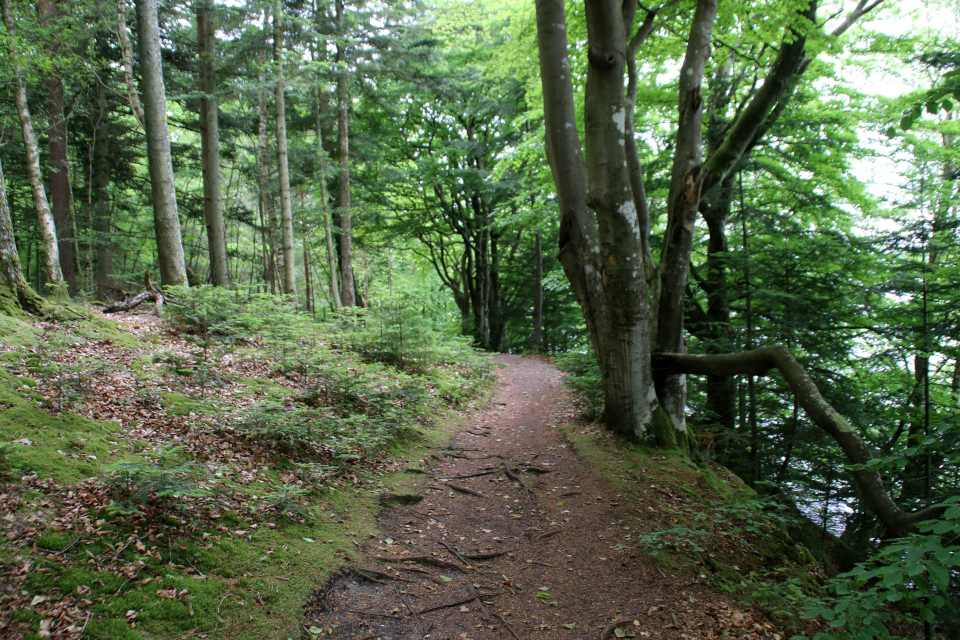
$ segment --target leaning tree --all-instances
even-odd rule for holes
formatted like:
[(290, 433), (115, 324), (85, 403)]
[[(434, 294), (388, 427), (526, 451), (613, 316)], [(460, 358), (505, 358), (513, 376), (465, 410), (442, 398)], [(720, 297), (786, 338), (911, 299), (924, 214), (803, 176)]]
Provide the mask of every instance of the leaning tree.
[[(609, 428), (625, 438), (666, 446), (689, 446), (690, 435), (685, 423), (686, 374), (711, 375), (761, 374), (779, 368), (811, 419), (835, 439), (858, 470), (854, 473), (864, 500), (893, 535), (906, 535), (921, 520), (936, 516), (936, 509), (907, 514), (892, 500), (877, 470), (867, 464), (876, 457), (854, 428), (828, 404), (788, 348), (773, 346), (737, 354), (696, 356), (685, 354), (684, 301), (696, 222), (703, 197), (732, 173), (764, 136), (790, 96), (792, 86), (811, 61), (809, 43), (826, 35), (817, 19), (817, 0), (803, 1), (788, 22), (776, 58), (709, 158), (702, 158), (703, 80), (710, 54), (718, 0), (696, 0), (679, 75), (679, 95), (667, 208), (667, 222), (658, 261), (654, 262), (650, 239), (650, 214), (634, 127), (638, 81), (637, 53), (662, 24), (662, 13), (679, 5), (678, 1), (639, 16), (637, 0), (586, 0), (587, 54), (582, 147), (578, 125), (564, 0), (536, 0), (537, 24), (548, 160), (552, 170), (561, 216), (559, 258), (579, 300), (600, 367), (605, 399), (605, 422)], [(838, 35), (880, 3), (861, 0), (829, 35)]]

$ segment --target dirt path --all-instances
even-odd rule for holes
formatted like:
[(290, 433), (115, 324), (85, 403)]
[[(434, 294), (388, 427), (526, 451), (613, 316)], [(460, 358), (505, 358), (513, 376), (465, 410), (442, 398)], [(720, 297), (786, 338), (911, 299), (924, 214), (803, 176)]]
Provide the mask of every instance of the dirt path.
[(721, 619), (729, 619), (732, 609), (720, 595), (694, 582), (658, 569), (639, 548), (616, 493), (579, 460), (555, 427), (572, 415), (557, 369), (533, 357), (499, 356), (495, 359), (509, 366), (497, 372), (501, 384), (488, 409), (475, 415), (438, 458), (420, 503), (387, 507), (381, 518), (383, 538), (353, 558), (356, 567), (368, 570), (344, 574), (327, 585), (307, 617), (307, 626), (335, 629), (335, 636), (346, 639), (533, 640), (621, 637), (654, 638), (715, 638)]

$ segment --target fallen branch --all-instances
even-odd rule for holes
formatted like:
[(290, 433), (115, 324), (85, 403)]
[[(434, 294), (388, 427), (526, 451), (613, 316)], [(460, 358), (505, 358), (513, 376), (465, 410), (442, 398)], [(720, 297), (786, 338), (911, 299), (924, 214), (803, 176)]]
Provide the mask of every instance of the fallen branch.
[(451, 489), (458, 492), (478, 497), (485, 498), (486, 496), (480, 492), (461, 485), (456, 484), (451, 482), (447, 482), (446, 485)]
[(546, 532), (537, 536), (536, 541), (538, 542), (556, 535), (562, 532), (564, 528), (559, 528), (554, 530)]
[(485, 560), (492, 559), (506, 555), (507, 555), (513, 551), (499, 551), (497, 552), (478, 553), (472, 554), (463, 554), (463, 557), (472, 560)]

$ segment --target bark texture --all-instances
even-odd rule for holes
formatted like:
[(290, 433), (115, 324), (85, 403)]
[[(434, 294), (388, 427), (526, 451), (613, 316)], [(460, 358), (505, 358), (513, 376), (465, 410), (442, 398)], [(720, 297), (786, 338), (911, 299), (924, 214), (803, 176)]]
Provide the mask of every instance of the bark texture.
[(198, 49), (200, 104), (201, 162), (202, 166), (205, 222), (207, 231), (211, 281), (216, 286), (227, 286), (231, 283), (227, 260), (226, 243), (222, 204), (219, 146), (218, 105), (216, 94), (215, 31), (213, 0), (201, 0), (197, 10)]
[(154, 217), (155, 233), (162, 286), (188, 285), (177, 205), (166, 111), (166, 101), (161, 58), (157, 6), (157, 0), (136, 0), (139, 49), (146, 138)]

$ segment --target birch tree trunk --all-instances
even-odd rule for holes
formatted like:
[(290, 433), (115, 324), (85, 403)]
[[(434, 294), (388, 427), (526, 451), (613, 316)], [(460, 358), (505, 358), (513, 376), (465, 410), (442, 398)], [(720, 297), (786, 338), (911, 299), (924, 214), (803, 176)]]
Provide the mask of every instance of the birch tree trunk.
[(282, 55), (283, 38), (282, 15), (282, 4), (278, 1), (275, 6), (273, 19), (274, 27), (274, 38), (273, 49), (274, 61), (277, 68), (276, 95), (276, 129), (281, 209), (280, 223), (282, 238), (282, 258), (281, 265), (283, 294), (296, 296), (297, 290), (295, 272), (295, 261), (292, 214), (292, 205), (290, 188), (285, 111), (285, 92), (284, 69)]
[(177, 205), (166, 111), (166, 101), (161, 58), (157, 6), (157, 0), (136, 0), (137, 21), (146, 140), (154, 216), (155, 233), (162, 286), (188, 285)]
[(14, 87), (15, 101), (27, 157), (27, 169), (35, 204), (44, 254), (44, 264), (47, 276), (46, 283), (57, 293), (64, 281), (61, 269), (55, 221), (51, 212), (42, 180), (39, 159), (39, 149), (27, 101), (26, 89), (23, 82), (19, 58), (16, 48), (14, 23), (10, 7), (10, 0), (0, 0), (0, 11), (7, 34), (6, 42), (7, 52), (11, 60), (14, 74)]
[[(6, 291), (0, 291), (0, 312), (10, 314), (18, 309), (34, 314), (39, 313), (43, 304), (43, 300), (30, 286), (24, 277), (16, 245), (9, 207), (6, 194), (6, 185), (1, 162), (0, 164), (0, 287)], [(12, 297), (8, 306), (8, 296)]]
[(346, 307), (356, 306), (354, 276), (352, 266), (352, 224), (350, 208), (349, 134), (348, 129), (349, 107), (348, 79), (346, 65), (345, 42), (346, 28), (344, 6), (343, 0), (336, 0), (336, 9), (338, 29), (337, 54), (338, 138), (339, 160), (339, 218), (340, 224), (339, 261), (342, 305)]
[(227, 260), (225, 231), (222, 207), (221, 178), (219, 149), (218, 104), (216, 93), (216, 80), (214, 7), (212, 0), (199, 0), (197, 8), (198, 56), (199, 72), (201, 153), (204, 199), (204, 212), (207, 231), (211, 279), (214, 286), (227, 286), (231, 283)]

